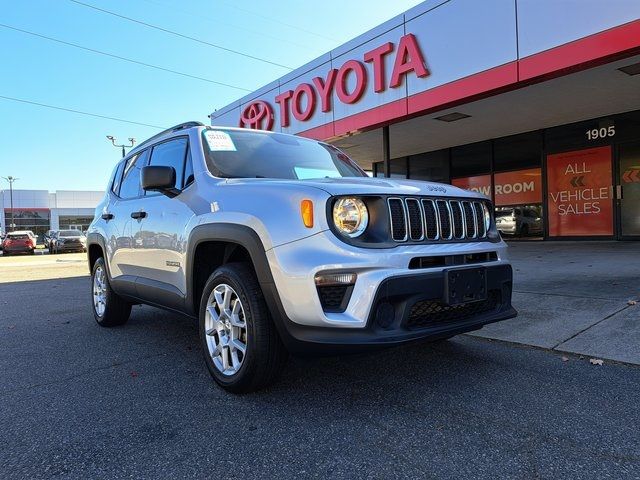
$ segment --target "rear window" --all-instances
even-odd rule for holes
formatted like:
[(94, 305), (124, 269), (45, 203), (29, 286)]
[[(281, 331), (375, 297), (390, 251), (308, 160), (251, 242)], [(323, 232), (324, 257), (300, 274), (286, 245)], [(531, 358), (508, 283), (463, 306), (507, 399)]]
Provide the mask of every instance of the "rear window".
[(82, 232), (81, 232), (77, 230), (63, 230), (59, 232), (59, 236), (62, 237), (70, 237), (81, 236), (83, 235)]
[(29, 236), (26, 234), (16, 234), (10, 233), (6, 236), (9, 238), (13, 240), (25, 240), (29, 239)]
[(495, 217), (501, 217), (512, 216), (514, 213), (513, 209), (505, 209), (501, 210), (497, 210), (495, 213)]

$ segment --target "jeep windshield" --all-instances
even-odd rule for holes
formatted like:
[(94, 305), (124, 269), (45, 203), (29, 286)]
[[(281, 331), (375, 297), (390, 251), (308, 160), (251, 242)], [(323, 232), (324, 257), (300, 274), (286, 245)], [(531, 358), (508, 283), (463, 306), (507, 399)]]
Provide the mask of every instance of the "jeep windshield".
[(262, 178), (299, 179), (353, 177), (367, 177), (366, 173), (352, 160), (337, 148), (324, 143), (284, 134), (259, 132), (250, 130), (233, 130), (205, 129), (202, 134), (204, 155), (210, 172), (216, 177), (227, 178)]

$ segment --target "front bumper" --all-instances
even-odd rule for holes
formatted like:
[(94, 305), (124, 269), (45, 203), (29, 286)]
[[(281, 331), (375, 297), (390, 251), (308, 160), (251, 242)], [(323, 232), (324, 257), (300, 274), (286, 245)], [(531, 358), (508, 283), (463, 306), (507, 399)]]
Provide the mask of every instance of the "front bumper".
[[(333, 240), (330, 233), (322, 233), (266, 252), (275, 283), (262, 286), (278, 325), (281, 336), (290, 350), (299, 353), (335, 353), (398, 344), (420, 339), (438, 339), (481, 328), (485, 324), (513, 317), (517, 314), (511, 305), (512, 270), (506, 259), (505, 243), (480, 242), (402, 246), (392, 249), (365, 249), (348, 246), (337, 240)], [(443, 298), (445, 271), (449, 268), (458, 268), (466, 265), (451, 265), (435, 268), (410, 268), (413, 258), (426, 256), (472, 255), (492, 251), (495, 260), (472, 265), (486, 267), (488, 296), (486, 301), (470, 303), (457, 307), (448, 307), (439, 301)], [(356, 272), (358, 277), (346, 309), (342, 312), (323, 311), (314, 282), (315, 273), (328, 272)]]
[(58, 244), (53, 248), (58, 251), (63, 252), (67, 252), (71, 251), (76, 252), (81, 252), (86, 250), (86, 246), (84, 244), (80, 243), (66, 243), (66, 242), (62, 244)]

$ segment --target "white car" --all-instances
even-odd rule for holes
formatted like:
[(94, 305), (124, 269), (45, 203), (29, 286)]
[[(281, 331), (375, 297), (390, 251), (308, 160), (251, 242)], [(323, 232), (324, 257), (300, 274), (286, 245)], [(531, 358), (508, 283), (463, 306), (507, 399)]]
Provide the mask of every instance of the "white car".
[(88, 258), (92, 276), (92, 303), (95, 320), (104, 327), (125, 324), (135, 303), (146, 303), (197, 318), (206, 366), (216, 382), (233, 393), (259, 389), (276, 379), (289, 352), (301, 354), (351, 352), (394, 345), (422, 339), (439, 340), (517, 315), (511, 304), (512, 271), (504, 244), (494, 224), (492, 204), (485, 196), (446, 185), (417, 181), (371, 178), (343, 152), (329, 144), (285, 134), (243, 129), (208, 127), (192, 121), (162, 132), (136, 147), (116, 167), (87, 235)]
[(543, 234), (543, 223), (541, 214), (536, 208), (532, 207), (523, 206), (521, 207), (504, 207), (496, 209), (495, 216), (497, 229), (503, 234), (509, 235), (530, 236), (539, 236)]

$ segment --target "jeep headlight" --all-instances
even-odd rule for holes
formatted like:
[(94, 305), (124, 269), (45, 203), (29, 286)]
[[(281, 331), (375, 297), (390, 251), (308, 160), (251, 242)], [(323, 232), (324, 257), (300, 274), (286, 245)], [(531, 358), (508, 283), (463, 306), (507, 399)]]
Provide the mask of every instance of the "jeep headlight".
[(353, 238), (360, 236), (366, 230), (369, 220), (369, 216), (367, 208), (365, 204), (360, 198), (348, 197), (342, 198), (335, 202), (333, 209), (333, 221), (335, 226), (340, 233), (348, 237)]

